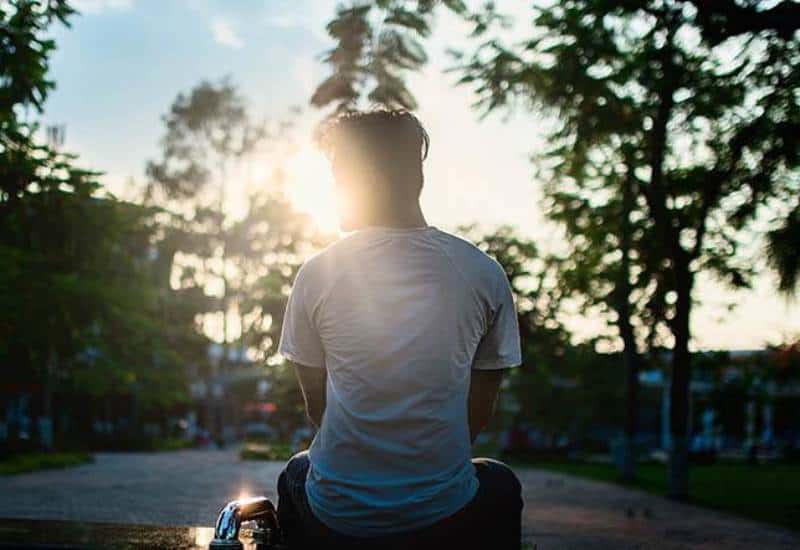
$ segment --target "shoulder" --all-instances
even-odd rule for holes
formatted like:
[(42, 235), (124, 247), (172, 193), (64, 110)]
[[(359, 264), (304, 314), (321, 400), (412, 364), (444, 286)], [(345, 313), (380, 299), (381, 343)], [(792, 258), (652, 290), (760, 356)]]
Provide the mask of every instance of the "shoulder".
[(493, 285), (506, 280), (505, 270), (498, 262), (473, 243), (459, 236), (437, 229), (436, 237), (445, 252), (458, 269), (471, 279), (479, 283)]
[(321, 280), (329, 279), (335, 272), (340, 271), (347, 265), (349, 259), (353, 257), (359, 246), (359, 234), (350, 234), (333, 242), (307, 258), (297, 273), (296, 282), (301, 282), (312, 285)]

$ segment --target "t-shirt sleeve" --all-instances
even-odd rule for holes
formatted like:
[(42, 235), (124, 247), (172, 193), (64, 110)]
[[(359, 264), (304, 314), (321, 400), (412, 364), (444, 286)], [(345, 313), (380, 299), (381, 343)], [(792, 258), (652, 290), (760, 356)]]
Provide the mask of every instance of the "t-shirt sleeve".
[(487, 331), (482, 338), (477, 348), (473, 363), (473, 368), (481, 370), (492, 370), (509, 368), (521, 365), (520, 337), (517, 314), (510, 286), (503, 272), (495, 290), (495, 303), (494, 312)]
[(302, 267), (297, 276), (289, 297), (284, 315), (280, 341), (278, 351), (284, 358), (300, 365), (311, 367), (324, 367), (324, 352), (319, 333), (311, 319), (306, 304), (306, 293), (310, 290)]

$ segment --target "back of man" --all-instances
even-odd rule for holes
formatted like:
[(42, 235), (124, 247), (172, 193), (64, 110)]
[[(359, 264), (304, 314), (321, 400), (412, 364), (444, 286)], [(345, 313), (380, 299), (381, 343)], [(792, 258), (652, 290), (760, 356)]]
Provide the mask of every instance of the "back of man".
[(279, 352), (295, 366), (310, 419), (320, 428), (309, 450), (292, 457), (278, 480), (279, 516), (283, 530), (295, 547), (379, 546), (385, 550), (390, 540), (404, 547), (411, 538), (418, 547), (441, 547), (440, 540), (466, 540), (458, 548), (486, 547), (472, 537), (479, 520), (493, 533), (492, 548), (519, 548), (521, 501), (519, 481), (506, 465), (487, 459), (470, 459), (470, 445), (492, 414), (503, 369), (520, 364), (519, 334), (511, 290), (502, 268), (473, 245), (428, 225), (418, 202), (424, 179), (422, 165), (430, 146), (427, 133), (414, 115), (404, 111), (349, 112), (330, 121), (320, 138), (335, 175), (341, 228), (353, 233), (307, 261), (298, 274), (287, 305)]
[(322, 522), (341, 533), (356, 536), (373, 536), (422, 528), (457, 512), (474, 497), (478, 486), (471, 460), (466, 406), (471, 369), (501, 369), (519, 364), (519, 345), (514, 306), (503, 269), (471, 244), (432, 227), (397, 229), (373, 227), (359, 231), (308, 261), (298, 276), (284, 323), (281, 353), (296, 364), (327, 369), (327, 405), (320, 430), (310, 449), (311, 466), (306, 487), (310, 508)]

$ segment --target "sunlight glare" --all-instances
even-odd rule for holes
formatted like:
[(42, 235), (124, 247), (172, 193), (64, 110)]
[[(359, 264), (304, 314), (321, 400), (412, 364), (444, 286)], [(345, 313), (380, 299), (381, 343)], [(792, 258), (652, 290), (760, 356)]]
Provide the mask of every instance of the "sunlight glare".
[(300, 211), (309, 215), (317, 226), (322, 230), (328, 232), (336, 232), (338, 228), (338, 219), (333, 177), (328, 161), (322, 153), (311, 145), (307, 145), (300, 148), (287, 162), (287, 178), (286, 193), (293, 205)]

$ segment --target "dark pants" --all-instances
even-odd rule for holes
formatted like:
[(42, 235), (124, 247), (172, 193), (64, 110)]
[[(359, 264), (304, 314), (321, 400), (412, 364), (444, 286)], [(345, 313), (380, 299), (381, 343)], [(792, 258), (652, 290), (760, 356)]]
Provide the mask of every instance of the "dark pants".
[(301, 452), (290, 460), (280, 475), (278, 482), (279, 505), (278, 514), (282, 529), (286, 535), (290, 548), (299, 549), (356, 548), (360, 549), (377, 548), (384, 550), (399, 548), (419, 550), (430, 548), (444, 549), (443, 544), (451, 545), (452, 550), (480, 549), (503, 550), (519, 550), (521, 542), (521, 513), (523, 505), (519, 480), (509, 467), (498, 461), (485, 458), (473, 459), (479, 483), (478, 493), (463, 509), (433, 525), (417, 531), (371, 538), (358, 538), (346, 536), (332, 530), (319, 521), (313, 514), (309, 506), (305, 491), (305, 483), (310, 464), (307, 452)]

